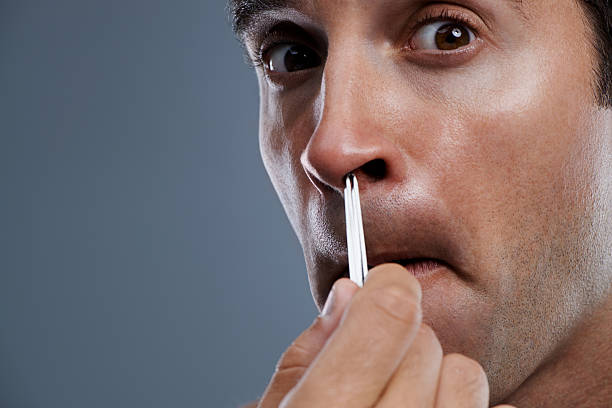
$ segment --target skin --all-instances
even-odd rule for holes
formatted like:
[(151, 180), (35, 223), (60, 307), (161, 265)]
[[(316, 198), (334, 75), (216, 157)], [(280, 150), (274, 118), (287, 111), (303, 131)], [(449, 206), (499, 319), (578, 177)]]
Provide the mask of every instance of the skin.
[[(321, 66), (290, 73), (271, 72), (265, 67), (257, 67), (260, 90), (260, 146), (264, 164), (302, 246), (314, 301), (321, 310), (332, 286), (346, 271), (343, 198), (343, 176), (352, 170), (359, 179), (368, 259), (383, 263), (392, 251), (443, 260), (448, 266), (418, 280), (398, 266), (379, 266), (382, 287), (400, 288), (416, 284), (420, 291), (416, 316), (393, 334), (403, 346), (382, 348), (375, 353), (379, 362), (388, 357), (398, 367), (416, 355), (422, 336), (430, 336), (425, 354), (435, 361), (436, 345), (462, 368), (480, 366), (487, 378), (466, 400), (482, 397), (486, 384), (490, 404), (507, 403), (522, 407), (604, 407), (612, 398), (612, 291), (612, 110), (597, 106), (593, 90), (595, 58), (589, 25), (575, 0), (523, 0), (522, 11), (500, 0), (458, 0), (452, 3), (345, 0), (341, 1), (301, 0), (292, 8), (274, 12), (259, 20), (244, 41), (251, 57), (255, 59), (266, 27), (286, 19), (303, 28), (307, 33), (284, 33), (285, 42), (307, 45), (323, 57)], [(275, 403), (284, 397), (288, 407), (299, 397), (308, 399), (330, 385), (342, 386), (329, 370), (306, 369), (317, 361), (348, 361), (323, 352), (339, 338), (351, 345), (348, 326), (362, 324), (354, 333), (372, 332), (379, 316), (359, 318), (361, 303), (380, 301), (380, 295), (366, 285), (360, 290), (345, 282), (334, 323), (312, 325), (291, 347), (309, 351), (289, 380), (276, 372), (263, 399), (277, 392)], [(464, 49), (449, 53), (406, 48), (415, 32), (410, 25), (426, 11), (434, 16), (446, 8), (461, 13), (472, 23), (477, 39)], [(448, 382), (460, 390), (462, 375), (449, 376), (442, 361), (433, 371), (439, 387)], [(388, 374), (388, 390), (405, 388)], [(434, 386), (429, 397), (443, 398)]]

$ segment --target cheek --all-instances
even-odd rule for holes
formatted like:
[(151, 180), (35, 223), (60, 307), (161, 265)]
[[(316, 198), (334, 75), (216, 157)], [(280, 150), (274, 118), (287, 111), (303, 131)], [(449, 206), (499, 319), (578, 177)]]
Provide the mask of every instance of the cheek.
[(304, 106), (313, 106), (310, 102), (304, 101), (304, 97), (297, 95), (282, 96), (276, 93), (267, 86), (261, 84), (266, 79), (260, 79), (260, 101), (259, 136), (260, 151), (265, 168), (293, 227), (301, 241), (302, 221), (305, 208), (306, 198), (310, 190), (308, 180), (300, 162), (300, 155), (306, 146), (314, 128), (312, 122), (312, 115), (304, 110)]
[(280, 113), (280, 109), (272, 104), (267, 104), (262, 100), (260, 116), (259, 137), (260, 151), (263, 163), (275, 190), (280, 200), (292, 223), (295, 218), (297, 210), (295, 201), (297, 192), (295, 186), (296, 169), (292, 160), (291, 147), (282, 125), (282, 116)]
[[(503, 256), (513, 250), (522, 254), (520, 258), (503, 260), (517, 267), (544, 250), (545, 244), (564, 228), (564, 224), (582, 210), (579, 206), (584, 197), (583, 188), (596, 171), (585, 153), (592, 149), (592, 138), (587, 131), (586, 120), (591, 114), (586, 107), (593, 106), (590, 84), (591, 62), (587, 56), (534, 47), (526, 48), (504, 58), (493, 51), (485, 57), (491, 59), (475, 72), (459, 71), (434, 90), (438, 99), (445, 101), (441, 115), (448, 124), (437, 153), (442, 164), (434, 171), (441, 176), (437, 182), (440, 194), (458, 217), (464, 219), (473, 243), (474, 258), (489, 263), (483, 268), (493, 273)], [(521, 279), (520, 274), (516, 277), (507, 276), (510, 280)]]

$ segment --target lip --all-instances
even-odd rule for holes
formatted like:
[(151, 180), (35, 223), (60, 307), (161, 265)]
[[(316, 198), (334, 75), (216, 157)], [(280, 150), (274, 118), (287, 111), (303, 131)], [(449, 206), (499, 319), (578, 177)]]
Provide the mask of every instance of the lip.
[[(421, 257), (417, 258), (402, 258), (396, 259), (388, 258), (379, 262), (373, 262), (368, 264), (368, 271), (381, 264), (388, 263), (395, 263), (401, 265), (409, 272), (418, 278), (424, 278), (437, 272), (442, 269), (452, 270), (451, 266), (446, 262), (442, 260), (432, 258)], [(341, 277), (349, 277), (348, 265)]]
[(423, 278), (434, 273), (439, 270), (443, 268), (450, 268), (446, 262), (440, 260), (428, 258), (417, 258), (415, 259), (399, 260), (395, 262), (400, 264), (417, 278)]

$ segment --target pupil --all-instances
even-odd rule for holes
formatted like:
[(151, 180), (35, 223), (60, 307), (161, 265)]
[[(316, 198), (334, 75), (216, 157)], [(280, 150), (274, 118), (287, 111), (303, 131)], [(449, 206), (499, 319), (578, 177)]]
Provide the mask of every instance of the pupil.
[(453, 24), (448, 24), (439, 28), (436, 33), (436, 37), (435, 39), (437, 47), (442, 50), (451, 50), (459, 48), (469, 44), (469, 33), (461, 27)]
[(285, 66), (289, 72), (301, 70), (311, 68), (318, 65), (320, 62), (318, 58), (315, 54), (311, 52), (309, 48), (299, 45), (293, 45), (287, 52), (284, 59)]

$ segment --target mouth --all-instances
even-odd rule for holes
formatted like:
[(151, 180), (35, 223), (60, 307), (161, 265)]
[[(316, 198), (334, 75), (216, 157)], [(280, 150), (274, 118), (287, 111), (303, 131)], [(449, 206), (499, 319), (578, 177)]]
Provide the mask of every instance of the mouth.
[[(407, 202), (393, 194), (381, 195), (372, 200), (365, 193), (362, 202), (363, 223), (368, 269), (387, 263), (399, 264), (428, 288), (446, 281), (437, 278), (446, 277), (451, 280), (456, 279), (466, 283), (475, 281), (469, 265), (471, 258), (467, 246), (469, 235), (455, 217), (451, 217), (441, 202), (430, 197), (416, 195)], [(313, 292), (316, 302), (322, 306), (334, 282), (343, 277), (349, 278), (348, 259), (344, 233), (345, 229), (341, 218), (341, 212), (329, 210), (330, 217), (327, 224), (316, 229), (334, 237), (338, 245), (331, 248), (315, 246), (311, 272)]]

